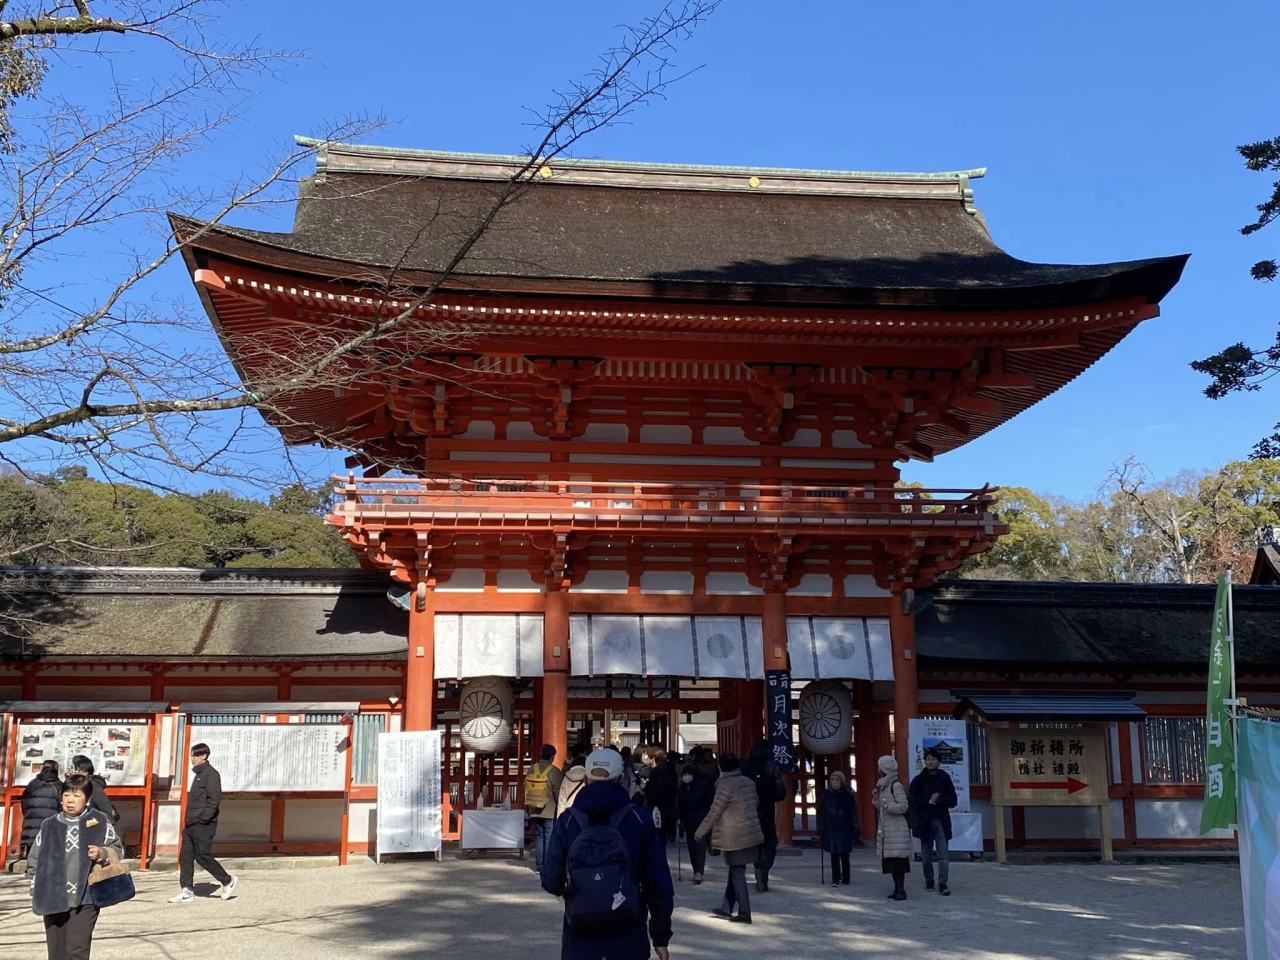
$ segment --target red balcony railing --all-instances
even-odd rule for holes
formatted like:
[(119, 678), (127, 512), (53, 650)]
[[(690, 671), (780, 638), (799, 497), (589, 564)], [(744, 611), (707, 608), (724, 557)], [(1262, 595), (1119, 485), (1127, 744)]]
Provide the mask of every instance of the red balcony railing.
[(387, 523), (397, 525), (416, 520), (571, 523), (575, 521), (739, 523), (864, 524), (962, 526), (998, 523), (993, 510), (995, 487), (976, 490), (899, 488), (870, 485), (739, 484), (572, 482), (390, 478), (335, 477), (338, 500), (332, 513), (346, 525)]

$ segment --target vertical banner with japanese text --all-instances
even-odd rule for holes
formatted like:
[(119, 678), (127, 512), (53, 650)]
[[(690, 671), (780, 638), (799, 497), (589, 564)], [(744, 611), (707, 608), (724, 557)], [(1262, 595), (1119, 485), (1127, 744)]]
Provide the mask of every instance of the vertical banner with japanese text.
[(1225, 701), (1233, 697), (1234, 679), (1233, 628), (1230, 612), (1230, 574), (1223, 573), (1218, 582), (1210, 644), (1206, 717), (1205, 788), (1200, 827), (1201, 836), (1216, 828), (1232, 828), (1236, 823), (1236, 761), (1229, 709)]
[(924, 769), (924, 750), (932, 750), (939, 756), (940, 767), (948, 773), (956, 790), (957, 800), (956, 812), (970, 811), (969, 771), (966, 721), (954, 719), (924, 719), (914, 718), (909, 720), (909, 748), (912, 760), (912, 768), (908, 773), (908, 781)]
[[(783, 772), (792, 772), (796, 770), (796, 757), (793, 739), (792, 715), (791, 680), (789, 671), (785, 670), (766, 670), (768, 739), (772, 750), (772, 758)], [(750, 745), (744, 745), (744, 750)]]

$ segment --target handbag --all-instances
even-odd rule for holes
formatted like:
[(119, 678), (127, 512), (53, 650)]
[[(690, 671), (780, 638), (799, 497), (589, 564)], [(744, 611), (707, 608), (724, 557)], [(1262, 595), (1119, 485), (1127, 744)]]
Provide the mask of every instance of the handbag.
[(914, 834), (918, 831), (920, 824), (920, 819), (919, 812), (910, 799), (908, 794), (908, 807), (905, 816), (906, 822), (910, 831)]
[(95, 864), (91, 870), (88, 879), (88, 889), (90, 900), (94, 906), (100, 909), (115, 905), (134, 898), (136, 891), (129, 864), (121, 860), (115, 850), (107, 848), (107, 864)]

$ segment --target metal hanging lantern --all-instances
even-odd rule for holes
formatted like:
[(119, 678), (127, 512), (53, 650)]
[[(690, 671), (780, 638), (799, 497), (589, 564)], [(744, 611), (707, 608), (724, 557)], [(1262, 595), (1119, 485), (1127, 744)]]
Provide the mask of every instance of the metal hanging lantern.
[(512, 738), (514, 696), (511, 684), (505, 678), (485, 677), (465, 681), (460, 694), (460, 722), (461, 742), (464, 749), (479, 754), (494, 754), (506, 750)]
[(807, 751), (815, 755), (828, 755), (837, 754), (849, 749), (852, 743), (852, 697), (848, 688), (839, 680), (821, 680), (808, 683), (802, 692), (799, 703), (799, 725), (801, 742)]

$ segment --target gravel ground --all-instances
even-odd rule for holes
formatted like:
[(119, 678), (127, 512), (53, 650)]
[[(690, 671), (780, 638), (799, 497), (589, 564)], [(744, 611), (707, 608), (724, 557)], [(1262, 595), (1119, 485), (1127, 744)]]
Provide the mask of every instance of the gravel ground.
[[(906, 960), (1241, 960), (1244, 956), (1238, 868), (1223, 864), (1124, 865), (956, 863), (952, 868), (952, 898), (925, 893), (918, 863), (908, 881), (909, 900), (898, 904), (884, 899), (890, 884), (867, 853), (855, 851), (852, 886), (836, 890), (819, 885), (817, 853), (811, 851), (802, 856), (780, 857), (769, 894), (753, 895), (754, 926), (731, 926), (708, 915), (722, 893), (724, 868), (713, 858), (705, 885), (694, 887), (685, 879), (677, 888), (673, 958), (887, 958)], [(138, 874), (139, 897), (102, 914), (93, 950), (94, 960), (287, 960), (294, 957), (353, 958), (412, 958), (438, 955), (489, 960), (504, 949), (524, 957), (553, 959), (559, 955), (559, 903), (541, 891), (527, 861), (494, 859), (462, 861), (359, 863), (342, 868), (244, 871), (237, 896), (225, 903), (214, 897), (186, 905), (167, 904), (177, 882), (173, 871)], [(46, 957), (41, 922), (30, 914), (25, 882), (19, 877), (0, 877), (0, 956), (8, 960), (41, 960)], [(198, 884), (198, 893), (213, 894), (213, 883)]]

